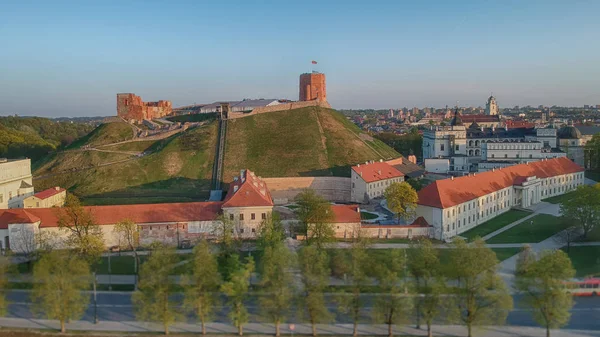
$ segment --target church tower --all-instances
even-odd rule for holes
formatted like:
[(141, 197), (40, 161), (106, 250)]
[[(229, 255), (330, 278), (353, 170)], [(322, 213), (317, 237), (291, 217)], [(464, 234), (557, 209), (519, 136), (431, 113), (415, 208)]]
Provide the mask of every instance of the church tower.
[(492, 94), (488, 99), (486, 105), (485, 114), (488, 115), (498, 115), (499, 113), (498, 105), (497, 105), (495, 97)]

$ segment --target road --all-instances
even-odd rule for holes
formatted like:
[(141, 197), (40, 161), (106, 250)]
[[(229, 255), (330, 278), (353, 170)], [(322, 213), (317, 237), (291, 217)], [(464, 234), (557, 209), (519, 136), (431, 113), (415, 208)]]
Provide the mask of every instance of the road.
[[(100, 321), (134, 321), (135, 317), (131, 300), (131, 293), (125, 292), (98, 292), (98, 317)], [(575, 298), (575, 304), (572, 310), (572, 317), (565, 329), (582, 330), (593, 330), (600, 331), (600, 297)], [(37, 317), (32, 314), (29, 296), (29, 291), (8, 291), (7, 297), (10, 302), (7, 317), (27, 319)], [(514, 295), (515, 309), (508, 315), (508, 324), (514, 326), (534, 327), (539, 326), (531, 319), (531, 313), (521, 305), (521, 295)], [(347, 315), (337, 312), (337, 306), (333, 299), (333, 295), (329, 295), (326, 299), (331, 312), (336, 312), (335, 323), (351, 323)], [(257, 297), (248, 300), (248, 308), (251, 315), (250, 322), (258, 322), (258, 306)], [(365, 295), (365, 312), (362, 322), (367, 323), (372, 323), (370, 312), (372, 308), (373, 295)], [(214, 322), (228, 323), (227, 311), (224, 300), (215, 316)], [(90, 299), (90, 304), (82, 320), (93, 321), (93, 307)], [(300, 319), (296, 318), (290, 320), (300, 323)], [(181, 300), (181, 295), (177, 295), (178, 300)]]

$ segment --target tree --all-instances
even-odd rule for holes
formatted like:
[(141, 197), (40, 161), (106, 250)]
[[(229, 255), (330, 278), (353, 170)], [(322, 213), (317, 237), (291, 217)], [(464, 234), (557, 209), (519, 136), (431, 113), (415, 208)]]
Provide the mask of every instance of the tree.
[(32, 300), (35, 304), (33, 307), (34, 310), (44, 314), (48, 319), (55, 319), (60, 321), (61, 333), (67, 332), (65, 324), (68, 320), (79, 319), (84, 313), (89, 301), (89, 295), (83, 292), (89, 287), (90, 281), (90, 277), (89, 266), (86, 261), (65, 251), (52, 251), (42, 256), (36, 263), (33, 272), (33, 285)]
[(92, 266), (100, 259), (101, 255), (105, 248), (104, 240), (102, 231), (91, 213), (83, 207), (77, 197), (72, 194), (67, 194), (65, 206), (57, 209), (58, 226), (62, 230), (68, 233), (66, 240), (66, 246), (73, 249)]
[(6, 292), (9, 287), (9, 282), (8, 277), (11, 270), (12, 265), (9, 257), (5, 256), (0, 256), (0, 316), (4, 316), (6, 314), (8, 303), (6, 299)]
[(350, 250), (350, 257), (347, 261), (348, 266), (344, 269), (348, 270), (350, 282), (350, 294), (343, 294), (339, 297), (340, 301), (340, 308), (342, 312), (349, 313), (353, 322), (353, 336), (358, 336), (358, 324), (364, 303), (361, 295), (362, 293), (362, 288), (367, 285), (369, 280), (367, 272), (368, 266), (371, 262), (367, 253), (367, 241), (363, 238), (359, 238), (359, 240), (354, 241)]
[(581, 229), (583, 238), (587, 238), (588, 234), (594, 229), (597, 224), (600, 217), (600, 189), (595, 186), (583, 185), (577, 188), (572, 194), (570, 198), (566, 199), (561, 203), (560, 208), (562, 215), (564, 216)]
[(477, 239), (470, 245), (458, 237), (453, 243), (453, 248), (450, 252), (449, 275), (455, 281), (456, 293), (454, 297), (455, 303), (449, 313), (450, 317), (465, 325), (468, 331), (468, 337), (472, 337), (472, 328), (479, 325), (490, 324), (500, 324), (504, 322), (509, 311), (512, 307), (512, 298), (504, 282), (497, 274), (496, 270), (498, 262), (496, 255), (492, 250), (486, 247), (483, 240)]
[(417, 317), (417, 324), (416, 328), (420, 329), (420, 318), (423, 317), (427, 326), (428, 336), (432, 337), (432, 323), (439, 313), (442, 306), (442, 296), (444, 292), (445, 284), (437, 251), (429, 239), (421, 239), (418, 244), (412, 244), (408, 252), (408, 256), (407, 267), (414, 283), (414, 288), (418, 294), (415, 298), (415, 306)]
[[(562, 245), (566, 246), (566, 252), (569, 253), (570, 251), (571, 244), (576, 241), (581, 237), (581, 229), (576, 226), (569, 226), (563, 230), (559, 232), (554, 236), (554, 240), (558, 243)], [(567, 220), (562, 220), (565, 221)]]
[(398, 220), (412, 215), (416, 206), (418, 199), (418, 195), (411, 185), (406, 182), (400, 182), (402, 183), (395, 182), (386, 188), (384, 195), (386, 199), (388, 208), (396, 214)]
[(411, 301), (406, 297), (407, 293), (407, 288), (404, 281), (405, 257), (400, 250), (392, 250), (389, 254), (386, 264), (381, 263), (377, 266), (376, 277), (382, 294), (376, 298), (373, 311), (375, 321), (379, 323), (385, 323), (388, 327), (388, 336), (393, 337), (393, 325), (398, 324), (405, 320), (412, 307)]
[(542, 252), (539, 256), (533, 256), (528, 259), (519, 259), (520, 264), (517, 269), (523, 271), (517, 275), (516, 282), (516, 288), (524, 294), (525, 298), (524, 303), (533, 310), (533, 316), (534, 320), (546, 328), (546, 336), (550, 337), (550, 329), (554, 328), (558, 328), (567, 324), (570, 318), (570, 310), (574, 304), (571, 294), (567, 291), (565, 282), (575, 276), (575, 271), (567, 254), (560, 250)]
[(17, 230), (11, 233), (11, 248), (13, 251), (24, 255), (27, 260), (28, 268), (31, 272), (32, 270), (34, 261), (39, 259), (41, 255), (54, 249), (55, 243), (51, 233), (46, 231), (36, 231), (33, 227), (29, 227), (29, 225), (21, 224)]
[(306, 243), (310, 245), (315, 244), (319, 250), (323, 249), (325, 244), (334, 240), (335, 232), (331, 224), (334, 219), (334, 215), (330, 203), (311, 189), (306, 189), (297, 195), (295, 200), (298, 206), (296, 213), (300, 221), (303, 231), (306, 236)]
[(218, 290), (221, 282), (221, 278), (218, 269), (216, 256), (211, 252), (209, 242), (203, 241), (193, 248), (192, 274), (186, 277), (182, 278), (182, 284), (185, 289), (184, 307), (195, 314), (197, 318), (201, 321), (202, 329), (202, 335), (206, 334), (205, 322), (210, 318), (216, 300), (215, 296)]
[(249, 315), (244, 302), (248, 297), (251, 277), (255, 266), (252, 258), (248, 258), (247, 261), (243, 267), (235, 271), (231, 276), (231, 280), (225, 283), (221, 286), (221, 290), (228, 298), (228, 303), (231, 308), (229, 315), (232, 322), (238, 329), (238, 333), (241, 337), (243, 334), (243, 325), (248, 322)]
[(132, 220), (126, 219), (115, 225), (113, 230), (119, 239), (119, 243), (121, 248), (132, 251), (134, 255), (135, 266), (134, 267), (135, 274), (137, 275), (139, 271), (140, 259), (137, 250), (140, 244), (140, 234), (139, 227)]
[(262, 266), (260, 269), (260, 285), (265, 294), (259, 300), (262, 316), (270, 322), (274, 322), (276, 329), (276, 336), (280, 337), (280, 323), (286, 318), (294, 295), (293, 282), (293, 278), (289, 270), (292, 266), (293, 259), (292, 255), (282, 241), (273, 243), (265, 248), (262, 260)]
[(304, 312), (312, 326), (312, 335), (317, 336), (316, 324), (326, 322), (330, 319), (331, 315), (326, 306), (324, 298), (324, 290), (328, 283), (329, 273), (327, 266), (328, 259), (325, 251), (320, 250), (314, 245), (308, 245), (303, 247), (300, 253), (300, 268), (302, 275), (302, 282), (304, 289), (301, 300), (305, 310)]
[(140, 272), (140, 279), (138, 283), (138, 289), (133, 294), (132, 299), (135, 309), (136, 319), (144, 321), (151, 321), (163, 324), (165, 334), (169, 335), (169, 326), (179, 318), (178, 314), (175, 310), (177, 303), (169, 297), (174, 293), (174, 286), (169, 279), (169, 275), (172, 267), (177, 261), (176, 253), (174, 249), (155, 242), (151, 247), (152, 251), (146, 262), (141, 265)]
[(269, 214), (265, 220), (263, 220), (259, 226), (258, 231), (257, 241), (256, 245), (260, 250), (264, 250), (266, 247), (273, 246), (281, 242), (285, 239), (285, 230), (278, 213), (274, 212)]
[(224, 214), (219, 217), (218, 225), (213, 232), (219, 247), (218, 261), (219, 271), (224, 281), (229, 281), (234, 272), (241, 268), (240, 258), (239, 254), (240, 248), (240, 240), (239, 229), (236, 223)]

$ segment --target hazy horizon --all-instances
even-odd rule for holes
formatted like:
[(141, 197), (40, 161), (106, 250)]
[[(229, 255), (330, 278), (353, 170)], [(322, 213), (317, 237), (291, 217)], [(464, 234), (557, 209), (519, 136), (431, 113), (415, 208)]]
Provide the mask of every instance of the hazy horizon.
[(423, 3), (343, 1), (287, 3), (235, 1), (203, 4), (191, 1), (177, 1), (167, 4), (136, 1), (107, 1), (93, 4), (65, 1), (35, 2), (3, 4), (0, 13), (0, 40), (4, 48), (0, 58), (0, 115), (16, 114), (50, 117), (116, 116), (116, 93), (133, 92), (145, 101), (171, 100), (175, 106), (248, 98), (298, 98), (298, 75), (311, 70), (311, 60), (319, 61), (314, 69), (326, 73), (329, 103), (335, 108), (343, 109), (453, 106), (458, 101), (461, 106), (483, 106), (492, 91), (501, 108), (518, 106), (577, 106), (600, 104), (600, 67), (597, 63), (600, 2), (586, 1), (429, 2)]

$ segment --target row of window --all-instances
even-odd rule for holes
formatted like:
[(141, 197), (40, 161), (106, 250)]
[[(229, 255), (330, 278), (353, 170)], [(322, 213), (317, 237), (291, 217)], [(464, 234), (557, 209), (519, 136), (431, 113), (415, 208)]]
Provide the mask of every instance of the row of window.
[[(251, 213), (250, 216), (250, 220), (256, 220), (256, 215), (255, 213)], [(239, 213), (239, 220), (242, 221), (244, 220), (244, 213)], [(262, 213), (261, 215), (261, 219), (264, 220), (266, 219), (266, 213)], [(230, 220), (234, 220), (234, 214), (230, 214)]]

